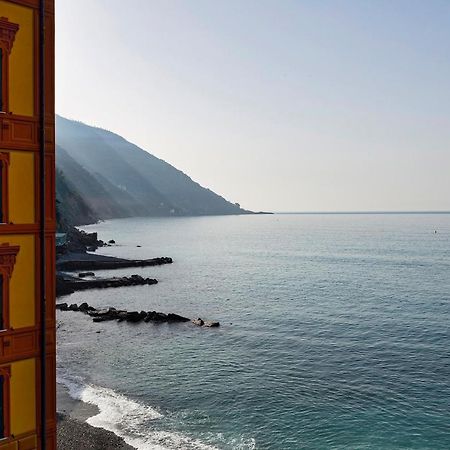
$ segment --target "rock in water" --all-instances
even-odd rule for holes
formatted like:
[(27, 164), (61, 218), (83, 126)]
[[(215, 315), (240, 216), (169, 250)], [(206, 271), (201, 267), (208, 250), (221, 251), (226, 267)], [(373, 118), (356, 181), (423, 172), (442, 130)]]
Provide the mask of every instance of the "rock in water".
[(192, 319), (192, 323), (198, 326), (202, 326), (204, 325), (204, 321), (200, 318), (196, 318), (198, 319)]
[(81, 304), (80, 303), (78, 310), (81, 312), (87, 312), (89, 309), (89, 305), (85, 302)]
[(94, 272), (80, 272), (78, 275), (79, 278), (90, 277), (96, 276)]
[(220, 325), (221, 324), (217, 321), (206, 321), (205, 323), (204, 321), (204, 326), (207, 327), (219, 327)]
[(134, 323), (140, 322), (143, 318), (140, 312), (134, 311), (130, 312), (127, 312), (126, 317), (126, 321)]
[(116, 318), (116, 317), (105, 315), (107, 316), (101, 316), (93, 317), (93, 322), (101, 322), (115, 320)]
[(64, 311), (68, 311), (69, 309), (68, 304), (66, 303), (59, 303), (61, 304), (56, 304), (56, 309), (59, 310)]
[(179, 315), (174, 313), (169, 313), (167, 316), (167, 320), (170, 322), (186, 322), (190, 321), (190, 319)]

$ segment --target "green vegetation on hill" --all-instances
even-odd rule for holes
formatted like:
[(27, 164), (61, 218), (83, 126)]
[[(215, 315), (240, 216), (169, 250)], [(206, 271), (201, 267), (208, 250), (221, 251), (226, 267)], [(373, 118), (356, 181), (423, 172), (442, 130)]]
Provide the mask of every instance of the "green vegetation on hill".
[[(243, 214), (250, 213), (211, 191), (201, 186), (185, 174), (164, 161), (159, 159), (114, 133), (57, 116), (56, 124), (57, 140), (57, 186), (58, 206), (61, 223), (78, 224), (92, 223), (100, 219), (106, 219), (137, 216), (181, 216)], [(78, 205), (73, 205), (77, 201), (82, 202)]]

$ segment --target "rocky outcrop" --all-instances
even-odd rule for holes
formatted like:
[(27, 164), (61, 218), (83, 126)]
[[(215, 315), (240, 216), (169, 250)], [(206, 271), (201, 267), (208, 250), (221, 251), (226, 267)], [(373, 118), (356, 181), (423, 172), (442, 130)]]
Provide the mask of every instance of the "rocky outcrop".
[(73, 252), (76, 253), (86, 253), (86, 251), (94, 251), (106, 244), (103, 241), (98, 239), (98, 236), (96, 232), (88, 233), (73, 227), (68, 227), (66, 234), (66, 240), (65, 244), (57, 247), (57, 252), (58, 256)]
[(172, 258), (168, 257), (159, 257), (150, 259), (142, 260), (111, 259), (105, 260), (63, 260), (57, 262), (57, 269), (65, 271), (76, 271), (80, 270), (84, 271), (89, 270), (109, 270), (133, 267), (140, 267), (157, 266), (167, 264), (172, 264), (173, 262)]
[(129, 277), (119, 277), (99, 279), (93, 279), (77, 278), (67, 275), (58, 274), (56, 286), (57, 288), (57, 296), (68, 295), (76, 291), (95, 289), (114, 288), (126, 286), (153, 285), (158, 283), (157, 279), (145, 278), (139, 275), (133, 275)]
[(203, 326), (204, 325), (204, 321), (200, 318), (196, 318), (198, 319), (192, 319), (192, 323), (195, 325), (199, 326)]
[(219, 325), (221, 324), (217, 321), (204, 321), (203, 319), (199, 318), (195, 319), (192, 319), (191, 321), (194, 325), (207, 327), (209, 328), (213, 328), (221, 326)]
[(125, 321), (133, 323), (145, 322), (166, 323), (176, 323), (191, 322), (198, 326), (213, 327), (219, 327), (220, 323), (216, 321), (204, 321), (200, 318), (192, 320), (177, 314), (173, 313), (166, 314), (161, 312), (151, 311), (134, 311), (118, 310), (114, 307), (110, 307), (102, 309), (97, 309), (85, 303), (79, 305), (75, 304), (60, 303), (56, 305), (56, 309), (62, 311), (76, 311), (84, 313), (92, 317), (93, 322), (117, 321), (120, 322)]

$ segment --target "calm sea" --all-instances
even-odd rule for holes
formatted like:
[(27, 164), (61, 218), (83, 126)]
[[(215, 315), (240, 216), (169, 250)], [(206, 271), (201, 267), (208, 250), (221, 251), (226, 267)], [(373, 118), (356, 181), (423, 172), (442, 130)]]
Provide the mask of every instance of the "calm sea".
[(116, 239), (117, 246), (102, 249), (98, 253), (133, 258), (172, 256), (175, 264), (160, 267), (99, 272), (100, 276), (138, 273), (159, 279), (159, 285), (75, 293), (64, 301), (137, 310), (155, 310), (221, 321), (220, 329), (202, 329), (189, 324), (135, 324), (108, 322), (96, 324), (80, 313), (58, 312), (58, 380), (69, 387), (72, 395), (99, 406), (100, 413), (88, 420), (90, 424), (112, 430), (140, 449), (450, 449), (450, 215), (288, 215), (114, 220), (85, 228), (97, 232), (102, 240)]

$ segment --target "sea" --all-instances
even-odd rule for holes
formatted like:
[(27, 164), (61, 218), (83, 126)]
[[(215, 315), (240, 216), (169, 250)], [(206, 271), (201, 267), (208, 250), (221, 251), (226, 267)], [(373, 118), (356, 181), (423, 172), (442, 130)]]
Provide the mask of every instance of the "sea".
[(98, 407), (98, 413), (88, 419), (89, 424), (112, 431), (137, 449), (295, 449), (450, 449), (450, 214), (278, 214), (181, 218), (133, 218), (107, 221), (82, 228), (107, 241), (113, 238), (117, 244), (97, 250), (101, 254), (130, 258), (173, 257), (173, 265), (97, 272), (97, 276), (143, 275), (159, 279), (157, 285), (76, 292), (63, 301), (134, 310), (152, 310), (220, 321), (220, 328), (210, 329), (188, 323), (168, 324), (114, 322), (94, 323), (86, 314), (58, 311), (58, 343), (57, 370), (58, 382), (67, 388), (71, 396)]

